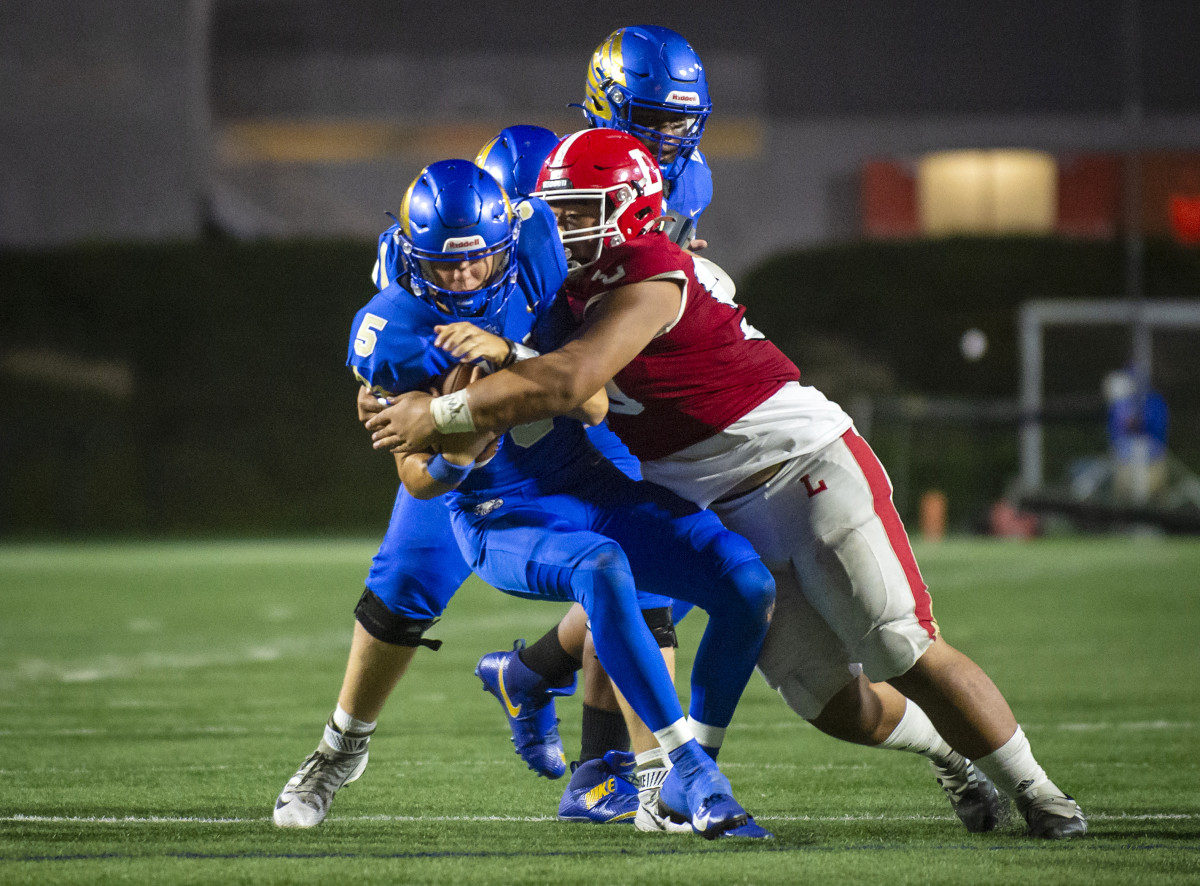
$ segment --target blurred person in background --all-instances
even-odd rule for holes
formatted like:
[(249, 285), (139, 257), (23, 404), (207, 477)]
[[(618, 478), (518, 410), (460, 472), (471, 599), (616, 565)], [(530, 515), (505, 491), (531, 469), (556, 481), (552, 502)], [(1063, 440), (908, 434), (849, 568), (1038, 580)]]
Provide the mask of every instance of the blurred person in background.
[(1113, 495), (1119, 503), (1143, 505), (1153, 500), (1164, 488), (1167, 475), (1167, 450), (1168, 408), (1162, 396), (1132, 370), (1125, 369), (1112, 372), (1104, 380), (1104, 393), (1107, 406), (1106, 421), (1113, 471)]

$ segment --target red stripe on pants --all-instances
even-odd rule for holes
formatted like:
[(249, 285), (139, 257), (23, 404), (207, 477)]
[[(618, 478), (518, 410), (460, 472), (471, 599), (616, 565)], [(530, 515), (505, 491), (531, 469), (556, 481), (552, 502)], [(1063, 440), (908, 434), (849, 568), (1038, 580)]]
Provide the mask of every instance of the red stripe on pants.
[(921, 575), (906, 532), (892, 499), (892, 488), (883, 466), (867, 443), (851, 428), (846, 431), (842, 438), (866, 479), (872, 494), (874, 511), (881, 521), (892, 549), (903, 569), (914, 600), (915, 612), (919, 622), (932, 637), (936, 636), (936, 625), (933, 618), (931, 598)]

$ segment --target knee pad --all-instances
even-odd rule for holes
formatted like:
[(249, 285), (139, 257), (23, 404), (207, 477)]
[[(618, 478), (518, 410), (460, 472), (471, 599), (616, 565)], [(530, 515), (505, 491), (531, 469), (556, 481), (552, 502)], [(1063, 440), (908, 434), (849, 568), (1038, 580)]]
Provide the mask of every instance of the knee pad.
[(438, 619), (415, 619), (391, 611), (374, 592), (366, 588), (355, 608), (355, 618), (371, 636), (380, 641), (394, 645), (411, 647), (424, 646), (435, 651), (441, 647), (443, 641), (426, 639), (422, 636)]
[(775, 579), (762, 561), (756, 559), (742, 562), (731, 569), (725, 578), (732, 584), (737, 597), (745, 602), (747, 606), (756, 616), (768, 621), (774, 608), (775, 594)]
[(643, 617), (660, 648), (678, 648), (678, 643), (670, 606), (642, 610)]
[(570, 572), (569, 580), (573, 598), (583, 606), (590, 620), (593, 616), (596, 588), (601, 585), (611, 591), (627, 591), (632, 595), (637, 595), (628, 561), (620, 547), (613, 542), (604, 542), (591, 549)]
[(868, 678), (875, 682), (883, 682), (907, 672), (934, 641), (914, 620), (910, 622), (897, 622), (880, 625), (871, 630), (856, 646), (856, 657), (862, 664), (862, 669)]

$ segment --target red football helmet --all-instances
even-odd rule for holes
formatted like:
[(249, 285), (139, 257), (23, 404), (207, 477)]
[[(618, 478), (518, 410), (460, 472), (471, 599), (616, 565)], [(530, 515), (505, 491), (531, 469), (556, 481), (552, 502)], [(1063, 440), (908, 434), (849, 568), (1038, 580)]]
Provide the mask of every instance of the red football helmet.
[[(649, 232), (663, 215), (663, 180), (660, 168), (644, 146), (633, 136), (614, 129), (588, 129), (569, 135), (561, 140), (545, 161), (538, 179), (535, 195), (547, 201), (559, 217), (562, 240), (568, 251), (568, 267), (572, 273), (595, 263), (604, 249)], [(583, 227), (564, 227), (562, 203), (596, 201), (596, 224)], [(578, 245), (593, 241), (597, 244), (590, 258), (585, 260)]]

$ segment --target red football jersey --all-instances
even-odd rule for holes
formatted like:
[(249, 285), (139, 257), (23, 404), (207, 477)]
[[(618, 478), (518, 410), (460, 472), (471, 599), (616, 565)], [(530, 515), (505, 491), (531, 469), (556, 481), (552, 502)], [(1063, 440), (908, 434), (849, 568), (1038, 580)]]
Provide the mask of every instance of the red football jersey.
[(589, 303), (622, 286), (664, 276), (685, 282), (683, 311), (675, 324), (655, 339), (617, 375), (608, 388), (610, 399), (609, 424), (638, 459), (650, 460), (670, 455), (721, 431), (776, 393), (787, 382), (799, 379), (799, 370), (783, 353), (744, 320), (745, 308), (734, 303), (732, 288), (716, 266), (678, 248), (665, 234), (639, 236), (617, 247), (606, 249), (598, 262), (578, 280), (569, 280), (564, 292), (576, 321), (582, 320)]

